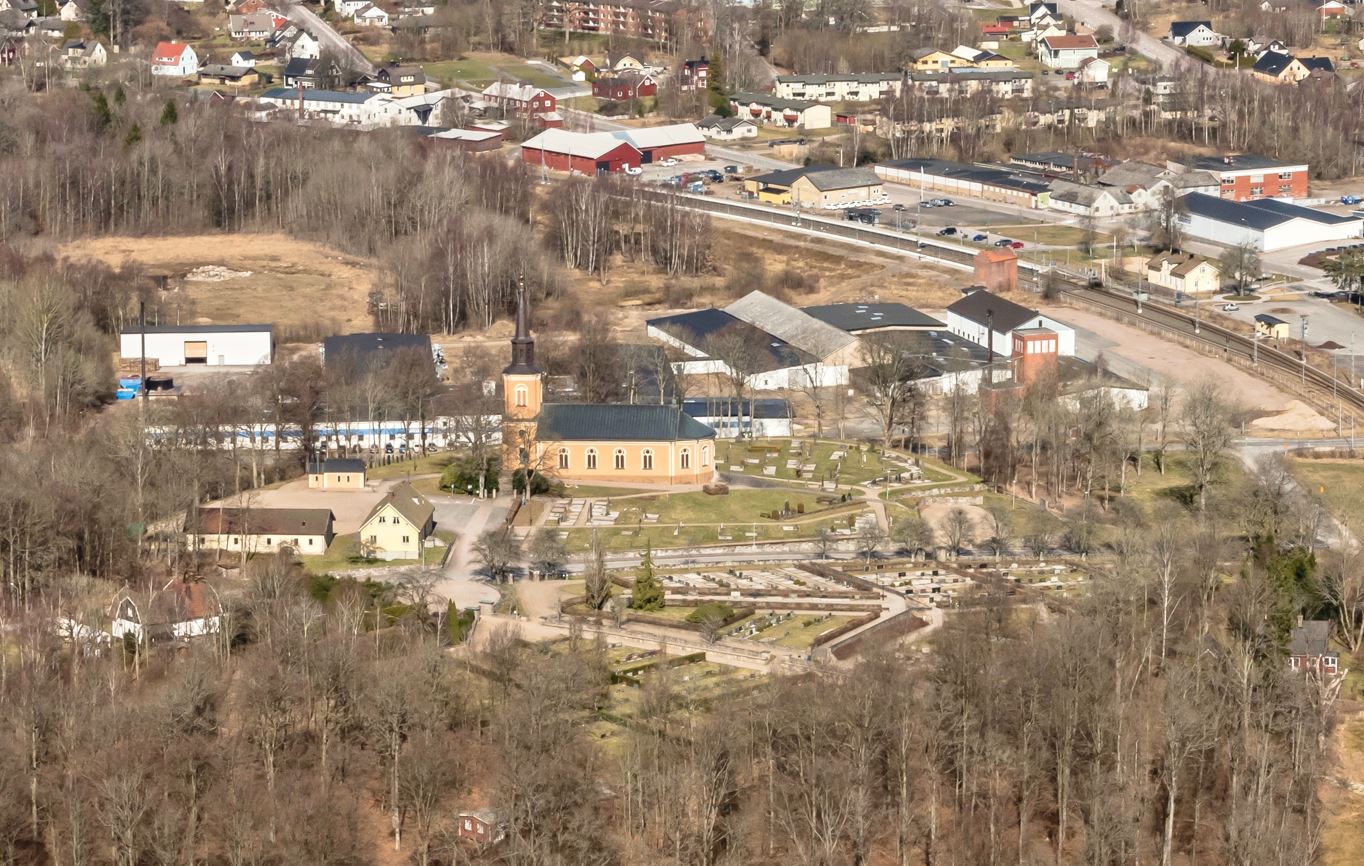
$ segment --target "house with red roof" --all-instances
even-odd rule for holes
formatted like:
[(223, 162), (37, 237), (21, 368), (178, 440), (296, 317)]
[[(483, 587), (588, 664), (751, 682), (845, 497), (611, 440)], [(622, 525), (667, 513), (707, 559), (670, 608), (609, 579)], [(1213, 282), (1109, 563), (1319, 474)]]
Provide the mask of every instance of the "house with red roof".
[(197, 75), (199, 68), (199, 59), (193, 48), (186, 44), (174, 42), (159, 42), (152, 53), (151, 73), (155, 75), (178, 78), (184, 78)]
[(1057, 69), (1077, 69), (1084, 60), (1098, 57), (1099, 47), (1092, 35), (1064, 35), (1046, 36), (1040, 40), (1039, 51), (1039, 58), (1046, 67)]

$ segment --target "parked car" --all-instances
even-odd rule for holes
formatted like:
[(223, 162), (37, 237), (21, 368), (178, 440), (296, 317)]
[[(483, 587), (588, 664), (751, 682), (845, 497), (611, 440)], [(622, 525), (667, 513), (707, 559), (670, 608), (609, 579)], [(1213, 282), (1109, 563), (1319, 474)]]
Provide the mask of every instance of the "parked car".
[(946, 198), (941, 198), (936, 200), (938, 206), (947, 207), (954, 206), (954, 202), (950, 199)]
[(1362, 200), (1360, 196), (1352, 194), (1342, 195), (1340, 199), (1340, 204), (1347, 205), (1356, 205), (1360, 204)]
[(1011, 247), (1013, 242), (1010, 239), (1004, 238), (995, 241), (994, 246), (1003, 248), (1004, 247)]
[(957, 229), (953, 227), (947, 227), (938, 231), (937, 234), (939, 236), (953, 236), (957, 234)]
[(1013, 241), (1009, 244), (1010, 248), (1017, 250), (1025, 247), (1024, 243), (1020, 241)]
[(1227, 312), (1234, 312), (1239, 311), (1240, 307), (1234, 303), (1225, 303), (1221, 308), (1222, 311)]
[(678, 161), (674, 158), (668, 157), (660, 161), (659, 164), (664, 167), (671, 167), (677, 165)]
[(988, 240), (988, 235), (984, 233), (978, 233), (970, 239), (974, 242), (984, 242)]
[(737, 174), (739, 171), (739, 167), (733, 164), (724, 166), (723, 170), (725, 174)]
[(936, 207), (935, 200), (921, 200), (921, 207), (926, 208), (931, 208)]
[(908, 209), (906, 207), (903, 203), (897, 203), (893, 205), (893, 210), (898, 212), (902, 212)]
[(642, 175), (642, 167), (636, 166), (627, 166), (624, 170), (627, 175)]
[(1075, 72), (1071, 72), (1067, 71), (1064, 76), (1066, 80), (1074, 80), (1075, 76)]

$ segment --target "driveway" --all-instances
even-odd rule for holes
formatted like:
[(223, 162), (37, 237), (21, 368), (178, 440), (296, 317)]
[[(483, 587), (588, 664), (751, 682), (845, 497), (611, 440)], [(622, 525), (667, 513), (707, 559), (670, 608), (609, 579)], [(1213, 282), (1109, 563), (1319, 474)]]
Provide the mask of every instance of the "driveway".
[[(1096, 0), (1058, 0), (1060, 12), (1089, 27), (1096, 28), (1106, 25), (1110, 27), (1114, 35), (1122, 37), (1125, 22), (1116, 15), (1112, 8)], [(1129, 45), (1129, 50), (1134, 50), (1157, 63), (1169, 71), (1180, 64), (1193, 62), (1177, 48), (1145, 32), (1137, 31)]]

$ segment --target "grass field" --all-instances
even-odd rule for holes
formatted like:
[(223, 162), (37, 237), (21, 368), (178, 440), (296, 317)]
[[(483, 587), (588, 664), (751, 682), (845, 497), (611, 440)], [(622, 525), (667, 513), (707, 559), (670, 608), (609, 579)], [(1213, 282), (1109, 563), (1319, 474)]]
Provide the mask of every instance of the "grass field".
[(1030, 502), (991, 492), (983, 495), (985, 507), (1003, 507), (1009, 515), (1011, 532), (1017, 537), (1037, 534), (1045, 532), (1054, 534), (1063, 531), (1064, 523), (1061, 519)]
[[(1166, 472), (1162, 476), (1151, 455), (1143, 455), (1141, 476), (1137, 476), (1133, 468), (1129, 468), (1127, 476), (1127, 494), (1129, 498), (1148, 507), (1162, 501), (1189, 505), (1193, 495), (1188, 455), (1174, 451), (1166, 456)], [(1214, 481), (1214, 486), (1223, 486), (1240, 481), (1245, 476), (1241, 464), (1233, 459), (1228, 459), (1223, 462)], [(1112, 494), (1117, 495), (1117, 478), (1112, 479)]]
[(609, 551), (642, 550), (647, 544), (655, 550), (713, 544), (744, 544), (760, 541), (792, 540), (813, 538), (819, 530), (848, 527), (856, 516), (865, 512), (865, 508), (855, 505), (842, 508), (832, 515), (811, 519), (809, 515), (803, 522), (758, 520), (748, 521), (735, 521), (724, 524), (661, 525), (568, 529), (567, 548), (574, 553), (590, 549), (594, 535), (599, 538), (604, 549)]
[(450, 453), (436, 453), (422, 456), (414, 460), (407, 459), (395, 461), (385, 465), (372, 466), (367, 471), (368, 478), (377, 480), (397, 478), (419, 475), (440, 474), (455, 457)]
[(1320, 496), (1328, 509), (1338, 520), (1353, 528), (1364, 527), (1364, 501), (1359, 492), (1364, 489), (1364, 461), (1340, 460), (1292, 459), (1289, 465), (1293, 475), (1308, 492)]
[(427, 76), (448, 85), (457, 82), (480, 88), (498, 80), (518, 81), (545, 88), (563, 87), (566, 83), (564, 79), (550, 73), (541, 67), (529, 64), (512, 55), (482, 52), (474, 52), (460, 59), (423, 64), (423, 69)]

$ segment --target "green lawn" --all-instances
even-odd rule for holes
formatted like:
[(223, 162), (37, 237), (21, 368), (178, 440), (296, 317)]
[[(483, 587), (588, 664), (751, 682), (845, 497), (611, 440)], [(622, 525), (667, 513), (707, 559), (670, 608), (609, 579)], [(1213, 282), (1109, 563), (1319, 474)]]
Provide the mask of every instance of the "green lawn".
[(371, 466), (366, 472), (369, 479), (384, 479), (401, 478), (413, 475), (421, 475), (440, 474), (454, 459), (454, 455), (447, 453), (439, 453), (422, 456), (416, 459), (400, 459), (388, 464)]
[[(419, 564), (418, 560), (384, 560), (363, 558), (359, 552), (359, 532), (336, 536), (324, 555), (318, 556), (300, 556), (299, 560), (306, 570), (313, 574), (323, 574), (360, 569), (415, 565)], [(424, 548), (421, 564), (438, 566), (445, 555), (446, 547)], [(436, 535), (446, 542), (447, 546), (456, 540), (456, 534), (445, 530), (437, 530)]]
[(457, 81), (472, 85), (484, 86), (497, 79), (497, 72), (491, 65), (475, 58), (466, 58), (461, 60), (443, 61), (421, 64), (427, 77), (448, 85)]
[[(811, 481), (832, 480), (838, 470), (838, 483), (843, 486), (862, 484), (884, 473), (888, 467), (903, 468), (904, 464), (884, 460), (877, 449), (862, 450), (861, 446), (831, 441), (802, 441), (794, 447), (791, 439), (758, 439), (750, 442), (728, 441), (717, 444), (717, 465), (721, 471), (730, 471), (729, 466), (739, 466), (745, 475), (795, 481)], [(801, 472), (801, 478), (797, 478), (797, 469), (788, 468), (787, 461), (796, 458), (802, 466), (814, 464), (813, 472)], [(837, 462), (830, 457), (836, 451), (846, 451), (846, 458)], [(775, 475), (764, 475), (762, 467), (775, 466)], [(757, 464), (747, 463), (748, 458), (759, 460)]]
[(527, 64), (500, 64), (496, 67), (506, 76), (543, 88), (553, 88), (565, 86), (564, 79), (549, 73), (540, 67)]
[(1064, 524), (1061, 519), (1030, 502), (991, 492), (984, 494), (984, 504), (988, 507), (1003, 507), (1009, 515), (1011, 533), (1017, 538), (1044, 532), (1058, 533), (1064, 530)]
[(1364, 499), (1359, 494), (1364, 488), (1364, 461), (1340, 459), (1292, 459), (1289, 464), (1293, 475), (1307, 491), (1320, 497), (1333, 516), (1350, 527), (1357, 528), (1364, 526)]

